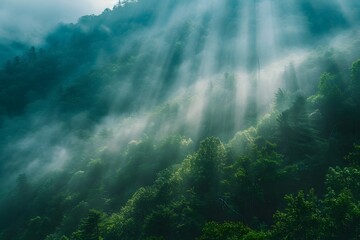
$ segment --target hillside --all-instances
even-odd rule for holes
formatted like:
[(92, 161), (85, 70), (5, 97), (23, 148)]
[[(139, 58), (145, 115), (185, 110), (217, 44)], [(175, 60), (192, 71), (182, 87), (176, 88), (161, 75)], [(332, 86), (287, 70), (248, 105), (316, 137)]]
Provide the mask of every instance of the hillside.
[(0, 72), (0, 239), (9, 240), (155, 239), (358, 239), (360, 235), (360, 61), (360, 4), (355, 1), (329, 1), (292, 0), (286, 1), (256, 0), (196, 1), (141, 0), (125, 2), (98, 15), (83, 16), (74, 24), (60, 24), (48, 34), (41, 45), (28, 47), (27, 43), (0, 41), (0, 56), (14, 56), (5, 61)]

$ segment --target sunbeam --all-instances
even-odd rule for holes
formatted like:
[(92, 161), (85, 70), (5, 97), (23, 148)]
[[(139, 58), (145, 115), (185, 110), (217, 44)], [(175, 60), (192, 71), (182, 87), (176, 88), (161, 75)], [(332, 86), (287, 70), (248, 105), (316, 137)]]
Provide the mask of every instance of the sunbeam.
[(359, 190), (354, 183), (359, 178), (360, 64), (360, 2), (356, 0), (289, 0), (285, 1), (263, 0), (163, 0), (51, 1), (39, 0), (17, 1), (3, 0), (0, 6), (0, 240), (29, 240), (138, 239), (153, 240), (176, 239), (356, 239), (359, 234), (358, 222)]

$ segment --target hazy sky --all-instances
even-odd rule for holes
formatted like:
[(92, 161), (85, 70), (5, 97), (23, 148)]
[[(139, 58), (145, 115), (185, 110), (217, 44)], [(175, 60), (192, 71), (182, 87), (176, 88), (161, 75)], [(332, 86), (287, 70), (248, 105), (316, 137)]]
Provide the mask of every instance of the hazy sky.
[(5, 39), (36, 42), (50, 29), (60, 22), (76, 22), (78, 18), (84, 15), (99, 14), (106, 8), (112, 8), (119, 0), (0, 0), (0, 38)]

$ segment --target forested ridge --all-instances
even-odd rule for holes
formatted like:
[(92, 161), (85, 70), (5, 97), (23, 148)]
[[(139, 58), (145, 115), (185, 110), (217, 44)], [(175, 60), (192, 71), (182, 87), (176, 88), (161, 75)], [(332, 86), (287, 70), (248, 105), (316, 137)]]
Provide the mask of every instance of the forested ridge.
[[(360, 4), (352, 1), (346, 5), (354, 14), (345, 16), (335, 1), (328, 1), (292, 0), (285, 3), (264, 0), (252, 1), (228, 0), (223, 3), (196, 1), (141, 0), (124, 2), (100, 14), (81, 17), (76, 24), (62, 24), (48, 34), (43, 44), (29, 48), (22, 54), (8, 60), (0, 71), (0, 240), (88, 240), (143, 239), (147, 240), (184, 239), (212, 240), (257, 239), (360, 239), (360, 59), (359, 22)], [(276, 13), (283, 29), (279, 34), (278, 47), (271, 48), (265, 32), (267, 3)], [(301, 30), (297, 32), (292, 24), (301, 23)]]

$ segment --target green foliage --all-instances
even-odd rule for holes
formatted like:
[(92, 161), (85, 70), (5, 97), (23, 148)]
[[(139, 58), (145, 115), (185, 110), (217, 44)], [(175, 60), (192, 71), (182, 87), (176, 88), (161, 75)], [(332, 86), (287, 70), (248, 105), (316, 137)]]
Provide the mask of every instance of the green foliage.
[(24, 233), (24, 239), (30, 239), (28, 240), (35, 239), (33, 240), (39, 239), (43, 239), (47, 234), (48, 229), (51, 227), (50, 219), (46, 217), (35, 216), (37, 217), (31, 218), (28, 222), (27, 229), (29, 230)]
[(321, 75), (319, 86), (319, 94), (323, 96), (325, 98), (330, 100), (328, 101), (332, 101), (339, 100), (340, 97), (341, 99), (341, 89), (340, 89), (337, 77), (334, 75), (329, 73), (325, 73)]
[(342, 190), (346, 189), (350, 191), (356, 198), (360, 199), (360, 171), (358, 167), (347, 167), (343, 168), (337, 167), (335, 168), (331, 168), (330, 167), (329, 172), (326, 176), (326, 180), (325, 182), (327, 187), (333, 191), (339, 194)]
[(355, 80), (359, 79), (360, 75), (360, 59), (356, 60), (356, 61), (352, 63), (351, 71), (352, 75), (352, 78)]
[(348, 154), (348, 155), (344, 157), (344, 160), (347, 165), (358, 166), (360, 166), (360, 145), (354, 145), (354, 150)]
[(351, 84), (350, 88), (351, 92), (351, 97), (354, 102), (358, 107), (360, 103), (360, 59), (354, 62), (353, 63), (351, 69)]
[(117, 238), (126, 239), (134, 239), (139, 237), (141, 233), (138, 230), (137, 226), (141, 226), (146, 216), (151, 209), (155, 201), (156, 193), (153, 188), (140, 188), (126, 204), (121, 210), (119, 214), (115, 213), (104, 223), (104, 234), (107, 239)]
[(272, 228), (271, 233), (271, 239), (357, 239), (360, 232), (360, 226), (359, 222), (360, 218), (360, 190), (358, 186), (359, 169), (353, 168), (330, 168), (326, 178), (327, 191), (322, 200), (317, 197), (312, 189), (308, 195), (301, 191), (296, 195), (288, 195), (286, 198), (287, 202), (287, 206), (284, 211), (278, 212), (274, 215), (275, 223)]
[(214, 137), (210, 137), (201, 142), (200, 147), (193, 162), (192, 170), (194, 186), (196, 192), (202, 193), (213, 192), (214, 195), (216, 191), (216, 184), (217, 180), (221, 177), (226, 154), (225, 149), (222, 143), (219, 139)]
[(228, 142), (227, 147), (230, 155), (231, 153), (232, 157), (234, 157), (251, 152), (251, 151), (255, 145), (255, 139), (257, 136), (257, 131), (255, 128), (251, 127), (246, 130), (236, 133), (234, 137)]
[(275, 94), (274, 106), (275, 110), (281, 113), (282, 112), (286, 110), (290, 107), (290, 103), (291, 103), (289, 94), (285, 91), (281, 89), (278, 89), (278, 90)]
[(50, 234), (52, 235), (48, 235), (45, 239), (46, 240), (68, 240), (70, 239), (65, 236), (64, 235), (60, 236), (57, 234)]
[(309, 194), (305, 194), (302, 190), (296, 195), (288, 195), (286, 198), (287, 206), (283, 212), (278, 212), (274, 215), (275, 223), (272, 230), (271, 235), (272, 239), (324, 239), (325, 230), (324, 227), (324, 220), (318, 208), (319, 201), (312, 190)]
[(327, 193), (323, 202), (324, 214), (324, 218), (327, 222), (327, 232), (328, 236), (327, 239), (357, 239), (360, 235), (360, 208), (359, 193), (355, 198), (350, 189), (349, 190), (345, 188), (339, 192), (329, 189)]
[(258, 216), (265, 221), (269, 220), (274, 212), (277, 208), (277, 204), (282, 197), (286, 190), (283, 181), (286, 176), (289, 183), (291, 179), (284, 174), (283, 163), (284, 165), (283, 157), (274, 151), (275, 147), (274, 145), (261, 139), (256, 139), (256, 144), (248, 155), (244, 155), (225, 167), (224, 173), (225, 178), (222, 182), (222, 188), (227, 199), (225, 203), (229, 206), (236, 202), (237, 210), (230, 209), (235, 216), (240, 217), (247, 222), (254, 222), (253, 216)]
[(207, 223), (206, 223), (202, 231), (202, 236), (198, 239), (201, 240), (222, 240), (237, 239), (241, 239), (251, 231), (252, 230), (241, 223), (233, 222), (227, 222), (219, 224), (220, 223), (213, 222), (209, 222)]
[(317, 147), (316, 131), (313, 126), (311, 121), (308, 116), (307, 103), (303, 97), (299, 96), (294, 103), (291, 108), (281, 113), (278, 118), (278, 130), (279, 146), (286, 158), (291, 162), (302, 160), (308, 155), (316, 153)]
[(101, 213), (95, 210), (90, 210), (87, 218), (83, 219), (83, 220), (78, 231), (74, 232), (72, 236), (72, 239), (81, 240), (100, 240), (100, 231)]
[(202, 240), (233, 240), (237, 239), (246, 240), (263, 240), (268, 239), (268, 233), (261, 231), (255, 231), (251, 229), (243, 224), (238, 222), (226, 222), (222, 223), (212, 222), (207, 222), (202, 230), (202, 235), (197, 239)]

